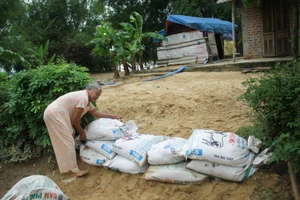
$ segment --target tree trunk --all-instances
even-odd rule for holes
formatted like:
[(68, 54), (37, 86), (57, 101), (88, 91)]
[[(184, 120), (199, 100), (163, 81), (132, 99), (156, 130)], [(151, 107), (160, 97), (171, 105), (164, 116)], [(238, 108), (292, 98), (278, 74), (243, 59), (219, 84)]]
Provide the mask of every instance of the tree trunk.
[(139, 53), (139, 65), (141, 70), (144, 70), (143, 61), (143, 50), (140, 50)]
[(131, 55), (131, 63), (132, 71), (136, 71), (135, 57), (135, 55)]
[(300, 200), (298, 186), (295, 175), (292, 169), (291, 164), (292, 163), (288, 162), (288, 169), (291, 183), (293, 190), (295, 200)]
[(122, 56), (122, 64), (124, 68), (125, 73), (125, 77), (126, 76), (130, 74), (126, 60), (124, 56)]
[(294, 21), (293, 26), (294, 30), (294, 34), (293, 49), (293, 57), (294, 59), (298, 59), (298, 37), (299, 21), (299, 10), (298, 12), (299, 7), (299, 3), (298, 1), (294, 1), (293, 4), (294, 4), (293, 7), (293, 16), (294, 20), (292, 21)]
[(118, 70), (116, 65), (114, 63), (113, 67), (114, 71), (114, 78), (117, 79), (120, 77)]

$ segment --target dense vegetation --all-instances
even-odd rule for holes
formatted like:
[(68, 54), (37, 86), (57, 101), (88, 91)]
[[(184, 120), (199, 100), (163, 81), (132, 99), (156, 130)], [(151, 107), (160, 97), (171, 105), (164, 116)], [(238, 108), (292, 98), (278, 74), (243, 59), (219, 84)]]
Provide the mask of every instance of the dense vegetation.
[[(72, 91), (81, 90), (92, 80), (84, 67), (80, 67), (74, 64), (68, 64), (62, 61), (56, 65), (51, 65), (41, 66), (35, 69), (19, 72), (7, 81), (6, 74), (1, 73), (0, 80), (1, 103), (0, 122), (0, 160), (11, 161), (22, 161), (31, 158), (37, 157), (45, 150), (49, 150), (50, 142), (46, 127), (43, 120), (43, 113), (46, 107), (54, 100), (58, 97), (68, 92)], [(86, 117), (82, 119), (85, 126), (91, 118)]]
[[(231, 7), (229, 3), (216, 4), (216, 0), (201, 0), (194, 1), (186, 10), (182, 10), (183, 5), (188, 5), (189, 0), (168, 0), (164, 1), (156, 0), (139, 1), (129, 0), (108, 0), (104, 1), (96, 0), (76, 0), (72, 1), (68, 0), (33, 0), (29, 1), (19, 0), (0, 1), (0, 47), (14, 52), (20, 55), (28, 61), (33, 67), (39, 65), (35, 62), (37, 57), (45, 56), (49, 59), (54, 55), (58, 58), (63, 57), (66, 61), (75, 63), (78, 65), (87, 67), (92, 72), (103, 72), (112, 71), (113, 67), (111, 58), (105, 54), (92, 54), (92, 50), (95, 46), (89, 43), (93, 39), (96, 32), (96, 27), (104, 22), (110, 24), (115, 31), (124, 28), (119, 24), (123, 22), (128, 23), (133, 12), (138, 12), (141, 16), (143, 20), (143, 33), (159, 31), (164, 28), (166, 19), (169, 14), (185, 14), (203, 17), (217, 17), (221, 19), (231, 21)], [(156, 61), (156, 45), (151, 38), (143, 38), (144, 50), (143, 58), (145, 63)], [(4, 60), (0, 55), (0, 68), (5, 68), (8, 73), (13, 67), (15, 71), (19, 71), (25, 68), (22, 63), (13, 63), (9, 60)], [(47, 41), (49, 41), (48, 53), (41, 55), (40, 50), (41, 46), (46, 47)], [(127, 62), (130, 63), (130, 57)]]
[(252, 109), (251, 116), (254, 120), (253, 126), (243, 127), (239, 130), (239, 133), (245, 135), (253, 135), (263, 141), (263, 148), (270, 147), (272, 151), (272, 161), (290, 162), (296, 174), (300, 172), (300, 161), (299, 157), (300, 151), (300, 100), (299, 96), (300, 92), (300, 62), (293, 61), (286, 64), (278, 64), (268, 73), (259, 78), (251, 78), (243, 83), (247, 90), (240, 98), (242, 100)]

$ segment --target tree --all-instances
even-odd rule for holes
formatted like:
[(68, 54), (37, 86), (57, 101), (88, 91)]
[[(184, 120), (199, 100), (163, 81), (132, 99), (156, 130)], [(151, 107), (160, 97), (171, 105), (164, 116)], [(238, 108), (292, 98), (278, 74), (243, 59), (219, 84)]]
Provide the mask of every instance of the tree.
[(293, 30), (294, 38), (292, 46), (293, 48), (293, 57), (294, 59), (298, 59), (299, 55), (298, 56), (299, 52), (298, 40), (299, 36), (299, 0), (291, 0), (289, 1), (293, 3)]
[(21, 63), (29, 68), (30, 65), (28, 61), (23, 58), (23, 57), (16, 53), (12, 51), (5, 49), (4, 48), (0, 46), (0, 68), (2, 68), (3, 67), (8, 73), (11, 72), (11, 68), (6, 66), (10, 66), (14, 64), (15, 63)]
[[(0, 22), (0, 46), (17, 53), (29, 61), (32, 53), (27, 51), (29, 49), (36, 51), (49, 40), (51, 43), (48, 50), (50, 56), (55, 54), (59, 57), (63, 57), (68, 61), (73, 61), (79, 65), (88, 67), (92, 71), (98, 72), (105, 71), (112, 71), (105, 57), (95, 56), (90, 54), (92, 47), (85, 44), (92, 39), (96, 27), (104, 17), (105, 7), (103, 1), (97, 0), (76, 0), (72, 1), (46, 0), (32, 0), (28, 1), (20, 0), (5, 0), (0, 2), (1, 17)], [(15, 68), (18, 71), (24, 69), (21, 64), (17, 63), (12, 66), (7, 64), (6, 68)]]
[(32, 54), (33, 61), (32, 61), (35, 66), (39, 66), (48, 64), (48, 65), (53, 63), (56, 57), (56, 54), (55, 54), (50, 57), (48, 57), (49, 51), (48, 53), (49, 45), (49, 40), (47, 40), (46, 44), (43, 46), (42, 44), (39, 48), (38, 51), (36, 51), (32, 49), (28, 49)]
[(216, 4), (216, 0), (196, 0), (192, 1), (188, 0), (177, 0), (172, 2), (173, 12), (177, 14), (193, 16), (209, 18), (219, 18), (223, 20), (226, 20), (231, 21), (231, 8), (230, 4)]
[(90, 43), (95, 45), (95, 47), (92, 52), (94, 54), (104, 55), (108, 55), (111, 61), (111, 65), (113, 66), (114, 73), (114, 77), (117, 78), (120, 76), (118, 72), (117, 65), (119, 61), (120, 55), (124, 55), (123, 54), (122, 50), (124, 49), (122, 45), (123, 44), (122, 39), (123, 41), (123, 36), (122, 38), (123, 33), (118, 31), (113, 28), (111, 24), (107, 22), (103, 22), (101, 25), (97, 26), (97, 32), (94, 39), (90, 41)]
[[(111, 9), (108, 10), (107, 20), (112, 23), (112, 27), (119, 29), (119, 25), (124, 19), (128, 19), (132, 13), (136, 11), (142, 16), (143, 22), (143, 32), (155, 32), (160, 30), (164, 28), (166, 19), (168, 15), (172, 9), (171, 4), (172, 0), (167, 0), (163, 1), (159, 0), (147, 0), (143, 1), (129, 0), (106, 0), (107, 4)], [(150, 38), (145, 38), (143, 41), (145, 50), (143, 52), (143, 58), (144, 62), (157, 61), (157, 56), (156, 52), (157, 44), (153, 42)]]
[[(26, 14), (26, 8), (25, 3), (21, 0), (6, 0), (4, 1), (0, 1), (0, 11), (1, 15), (0, 20), (0, 46), (7, 51), (14, 52), (12, 53), (16, 54), (26, 60), (27, 60), (26, 56), (26, 49), (33, 47), (31, 43), (26, 40), (26, 31), (23, 29), (21, 27), (28, 18)], [(19, 71), (18, 68), (23, 69), (28, 67), (29, 63), (24, 62), (20, 61), (23, 59), (14, 59), (10, 60), (5, 56), (1, 56), (0, 62), (1, 68), (4, 68), (8, 73), (14, 70)]]
[(23, 25), (22, 28), (25, 29), (28, 34), (27, 40), (33, 43), (37, 48), (30, 48), (32, 49), (36, 49), (41, 45), (45, 44), (47, 40), (51, 41), (51, 45), (49, 47), (49, 54), (51, 55), (55, 54), (59, 57), (63, 57), (70, 62), (74, 62), (79, 65), (88, 67), (92, 71), (98, 72), (105, 71), (110, 71), (111, 69), (107, 63), (107, 58), (93, 55), (90, 54), (93, 47), (86, 45), (92, 39), (95, 32), (95, 28), (103, 18), (103, 14), (105, 11), (105, 7), (101, 0), (77, 0), (71, 1), (49, 0), (33, 0), (28, 2), (26, 11), (29, 18)]
[[(136, 67), (135, 63), (136, 63), (135, 58), (138, 52), (143, 52), (144, 48), (142, 41), (144, 37), (150, 37), (162, 39), (166, 39), (164, 37), (158, 34), (153, 32), (143, 33), (142, 29), (143, 25), (143, 21), (141, 16), (138, 12), (134, 12), (130, 17), (130, 23), (121, 22), (120, 24), (123, 29), (118, 30), (113, 28), (111, 23), (105, 22), (98, 26), (97, 27), (97, 33), (94, 38), (90, 43), (96, 45), (92, 52), (95, 54), (105, 55), (109, 55), (113, 65), (116, 78), (120, 77), (119, 76), (116, 65), (121, 60), (125, 71), (125, 75), (129, 75), (129, 71), (127, 66), (126, 57), (130, 56), (132, 70), (135, 71)], [(141, 56), (140, 60), (142, 61), (142, 53), (139, 53)], [(141, 62), (141, 68), (143, 65)]]
[(167, 39), (163, 36), (155, 32), (143, 32), (143, 20), (142, 16), (138, 13), (137, 12), (133, 12), (130, 16), (130, 23), (121, 23), (121, 25), (129, 31), (130, 36), (128, 36), (132, 39), (130, 41), (126, 43), (126, 47), (130, 53), (132, 68), (134, 72), (136, 70), (135, 61), (135, 57), (138, 52), (139, 60), (139, 65), (141, 70), (143, 70), (143, 52), (145, 49), (143, 42), (144, 39), (150, 37), (156, 39), (166, 40)]

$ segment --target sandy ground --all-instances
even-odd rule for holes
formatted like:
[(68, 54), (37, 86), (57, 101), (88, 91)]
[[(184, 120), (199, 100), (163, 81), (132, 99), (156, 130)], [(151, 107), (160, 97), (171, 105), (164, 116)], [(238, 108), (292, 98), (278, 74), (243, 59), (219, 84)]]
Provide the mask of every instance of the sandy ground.
[[(146, 82), (141, 81), (152, 77), (151, 74), (142, 74), (126, 77), (121, 76), (119, 80), (113, 80), (112, 74), (100, 74), (91, 76), (99, 81), (116, 81), (115, 85), (103, 86), (103, 92), (97, 103), (100, 110), (104, 112), (118, 114), (123, 116), (123, 121), (134, 120), (139, 129), (138, 132), (159, 135), (175, 136), (188, 139), (194, 129), (200, 128), (236, 132), (239, 127), (252, 123), (246, 116), (247, 107), (237, 99), (245, 90), (241, 83), (250, 77), (256, 77), (260, 74), (243, 74), (239, 72), (183, 72), (162, 79)], [(116, 200), (163, 200), (167, 199), (210, 200), (271, 199), (293, 199), (288, 174), (279, 175), (269, 170), (260, 170), (243, 182), (239, 183), (226, 181), (214, 178), (210, 178), (202, 182), (192, 183), (185, 185), (155, 182), (145, 180), (143, 174), (127, 174), (118, 172), (102, 167), (91, 166), (78, 160), (80, 168), (89, 169), (90, 173), (86, 177), (74, 179), (72, 174), (59, 174), (57, 166), (52, 170), (46, 156), (36, 161), (11, 165), (3, 165), (0, 180), (0, 196), (3, 196), (19, 179), (32, 174), (42, 174), (46, 175), (57, 183), (63, 192), (73, 200)], [(62, 180), (72, 180), (69, 184)]]

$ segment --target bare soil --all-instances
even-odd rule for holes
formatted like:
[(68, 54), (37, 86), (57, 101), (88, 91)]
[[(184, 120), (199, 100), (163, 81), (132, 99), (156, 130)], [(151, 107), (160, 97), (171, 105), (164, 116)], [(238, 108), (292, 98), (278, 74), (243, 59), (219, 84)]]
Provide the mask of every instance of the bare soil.
[[(138, 132), (156, 135), (162, 135), (182, 137), (187, 139), (191, 134), (193, 129), (200, 128), (236, 132), (240, 126), (251, 124), (251, 120), (247, 117), (247, 107), (237, 99), (245, 90), (241, 83), (248, 78), (257, 76), (261, 74), (243, 74), (239, 72), (182, 72), (159, 80), (144, 82), (142, 81), (155, 76), (151, 74), (142, 74), (125, 77), (121, 73), (121, 78), (114, 80), (112, 73), (91, 75), (95, 80), (103, 82), (113, 80), (116, 84), (103, 86), (103, 92), (97, 103), (100, 110), (104, 112), (118, 114), (123, 116), (123, 121), (134, 120), (139, 129)], [(24, 177), (34, 174), (42, 174), (47, 176), (57, 183), (62, 191), (73, 200), (108, 200), (112, 199), (127, 200), (153, 200), (178, 199), (201, 200), (232, 200), (249, 199), (253, 200), (270, 199), (293, 199), (292, 190), (288, 174), (284, 165), (274, 170), (273, 166), (263, 168), (243, 182), (231, 182), (214, 178), (210, 178), (205, 181), (183, 185), (156, 182), (144, 180), (143, 174), (127, 174), (118, 172), (102, 167), (91, 166), (78, 159), (79, 167), (90, 171), (86, 177), (76, 178), (70, 173), (64, 174), (59, 173), (57, 166), (48, 162), (48, 155), (44, 155), (42, 158), (24, 163), (19, 163), (6, 165), (2, 164), (0, 175), (0, 197), (4, 195), (13, 185)]]

